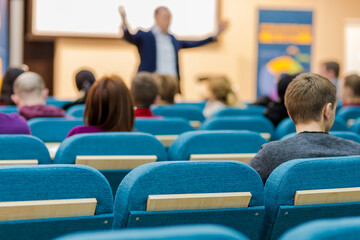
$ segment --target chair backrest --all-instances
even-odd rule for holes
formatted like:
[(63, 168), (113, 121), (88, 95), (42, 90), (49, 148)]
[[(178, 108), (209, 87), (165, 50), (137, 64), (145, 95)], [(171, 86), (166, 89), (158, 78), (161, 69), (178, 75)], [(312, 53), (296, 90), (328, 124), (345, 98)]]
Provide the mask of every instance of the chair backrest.
[(82, 118), (84, 113), (85, 107), (85, 105), (81, 104), (77, 105), (71, 107), (66, 111), (66, 115), (70, 115), (75, 117)]
[(257, 133), (248, 131), (217, 131), (195, 131), (182, 134), (173, 142), (168, 151), (169, 160), (189, 160), (192, 154), (225, 154), (258, 153), (262, 144), (268, 142)]
[(343, 107), (337, 112), (337, 116), (338, 116), (342, 118), (347, 122), (350, 120), (354, 120), (355, 119), (360, 118), (360, 106), (346, 106), (348, 107)]
[(49, 99), (49, 97), (46, 101), (46, 105), (51, 105), (61, 108), (65, 105), (72, 102), (73, 101), (65, 100), (59, 100), (52, 98)]
[(134, 129), (140, 132), (143, 132), (155, 135), (178, 135), (183, 133), (186, 132), (194, 130), (194, 128), (190, 125), (188, 121), (182, 118), (165, 118), (161, 119), (141, 118), (136, 118), (135, 123)]
[(206, 101), (201, 101), (203, 102), (175, 102), (175, 106), (194, 106), (200, 108), (202, 110), (203, 110), (206, 104)]
[[(282, 121), (279, 124), (276, 128), (275, 131), (275, 137), (276, 139), (280, 139), (288, 134), (296, 132), (295, 124), (293, 122), (290, 118), (287, 118)], [(336, 117), (334, 121), (334, 123), (331, 129), (331, 131), (349, 131), (349, 129), (346, 124), (345, 120), (340, 117)]]
[(241, 117), (214, 117), (207, 120), (202, 124), (199, 130), (245, 130), (254, 131), (266, 135), (265, 139), (266, 138), (270, 139), (274, 132), (274, 127), (272, 123), (266, 118), (262, 116), (245, 116)]
[(315, 219), (332, 217), (355, 216), (360, 215), (360, 203), (315, 204), (300, 206), (294, 206), (294, 199), (297, 191), (310, 190), (348, 188), (360, 187), (360, 156), (345, 157), (321, 158), (291, 160), (281, 165), (272, 172), (265, 185), (265, 201), (266, 213), (265, 220), (264, 239), (276, 239), (282, 235), (285, 231), (303, 222)]
[[(245, 164), (237, 162), (216, 162), (203, 161), (199, 162), (162, 162), (146, 164), (135, 169), (126, 176), (119, 186), (116, 196), (114, 210), (114, 221), (113, 228), (136, 227), (142, 227), (204, 223), (222, 224), (234, 228), (255, 239), (258, 237), (259, 230), (258, 228), (262, 223), (263, 189), (263, 185), (261, 180), (257, 173), (250, 167)], [(248, 207), (240, 208), (189, 210), (184, 211), (180, 210), (158, 211), (146, 211), (146, 205), (149, 195), (220, 193), (236, 193), (239, 192), (251, 192), (251, 199)]]
[(358, 134), (360, 134), (360, 118), (359, 118), (355, 120), (353, 124), (350, 128), (350, 130)]
[(37, 160), (39, 164), (50, 164), (51, 162), (50, 156), (48, 151), (44, 143), (39, 139), (35, 137), (28, 135), (0, 135), (0, 160)]
[(221, 110), (215, 114), (214, 113), (214, 117), (228, 117), (233, 116), (231, 117), (248, 116), (262, 116), (264, 113), (265, 112), (265, 108), (261, 106), (251, 106), (253, 107), (243, 108), (239, 108), (229, 107), (222, 110)]
[[(360, 135), (354, 132), (348, 131), (330, 131), (329, 134), (332, 135), (345, 139), (354, 141), (360, 143)], [(284, 140), (288, 138), (292, 137), (296, 135), (296, 133), (291, 133), (281, 138), (281, 140)]]
[(347, 217), (349, 218), (331, 219), (325, 219), (308, 222), (300, 225), (286, 232), (280, 239), (283, 240), (290, 240), (294, 239), (301, 240), (325, 240), (329, 239), (333, 240), (354, 239), (358, 239), (360, 235), (360, 217)]
[(125, 175), (129, 173), (134, 168), (145, 163), (157, 161), (166, 161), (167, 157), (165, 149), (162, 143), (153, 136), (145, 133), (133, 133), (125, 132), (121, 133), (106, 133), (84, 134), (80, 134), (69, 137), (62, 142), (55, 156), (54, 161), (55, 164), (75, 164), (75, 163), (88, 165), (98, 169), (103, 173), (108, 180), (110, 184), (114, 194)]
[(18, 113), (18, 109), (17, 106), (0, 106), (0, 112), (3, 113)]
[(40, 166), (5, 166), (0, 169), (0, 192), (0, 204), (7, 204), (3, 202), (35, 201), (54, 200), (58, 202), (66, 199), (70, 200), (77, 199), (96, 199), (96, 206), (95, 215), (91, 216), (67, 217), (44, 219), (14, 220), (10, 221), (0, 221), (0, 237), (11, 239), (51, 239), (63, 234), (82, 230), (109, 229), (112, 222), (113, 202), (113, 196), (108, 182), (99, 172), (89, 167), (64, 165), (60, 166), (48, 165)]
[(57, 240), (95, 240), (99, 239), (106, 240), (127, 240), (131, 239), (144, 240), (169, 240), (167, 239), (176, 240), (247, 240), (248, 238), (239, 232), (233, 229), (224, 226), (208, 224), (199, 225), (175, 226), (161, 227), (138, 229), (135, 230), (131, 229), (124, 229), (120, 231), (113, 230), (111, 231), (106, 231), (86, 233), (81, 233), (73, 234), (59, 238)]
[(76, 126), (83, 125), (83, 120), (81, 119), (54, 118), (36, 118), (28, 121), (31, 131), (32, 135), (37, 137), (45, 142), (60, 142), (64, 140), (71, 129)]
[(205, 118), (200, 108), (195, 106), (183, 106), (169, 105), (171, 106), (165, 105), (159, 105), (157, 106), (151, 107), (154, 114), (154, 115), (166, 117), (177, 117), (184, 118), (191, 121), (198, 121), (202, 122), (206, 119)]

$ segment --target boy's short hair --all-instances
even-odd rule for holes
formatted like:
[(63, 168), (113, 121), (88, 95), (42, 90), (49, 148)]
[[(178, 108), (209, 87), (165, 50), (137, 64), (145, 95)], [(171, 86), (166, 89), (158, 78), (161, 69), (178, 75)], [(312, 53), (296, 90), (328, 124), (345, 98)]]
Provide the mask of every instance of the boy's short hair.
[(307, 123), (310, 121), (319, 121), (321, 116), (321, 112), (323, 108), (326, 103), (332, 103), (332, 108), (334, 108), (336, 104), (336, 87), (327, 79), (317, 74), (309, 73), (303, 73), (296, 77), (289, 85), (286, 91), (285, 96), (285, 105), (291, 117), (295, 124), (300, 123)]
[(154, 102), (158, 94), (159, 90), (158, 86), (154, 77), (152, 73), (146, 72), (139, 72), (135, 77), (132, 82), (131, 85), (131, 92), (133, 96), (136, 107), (148, 109)]
[(326, 61), (328, 62), (324, 62), (323, 64), (325, 67), (327, 72), (328, 71), (333, 71), (336, 78), (340, 77), (339, 76), (340, 71), (340, 67), (339, 63), (332, 61)]
[(176, 77), (169, 75), (155, 75), (157, 82), (158, 80), (159, 93), (160, 99), (169, 104), (173, 104), (174, 102), (174, 98), (176, 94), (177, 92), (178, 94), (178, 80)]
[(344, 87), (348, 87), (350, 88), (353, 95), (352, 97), (360, 97), (360, 76), (356, 74), (353, 74), (346, 77), (345, 76), (344, 83)]
[(45, 87), (45, 83), (43, 79), (39, 74), (32, 72), (27, 72), (23, 73), (17, 77), (14, 83), (14, 93), (19, 96), (23, 98), (29, 96), (41, 96), (42, 92), (43, 91)]

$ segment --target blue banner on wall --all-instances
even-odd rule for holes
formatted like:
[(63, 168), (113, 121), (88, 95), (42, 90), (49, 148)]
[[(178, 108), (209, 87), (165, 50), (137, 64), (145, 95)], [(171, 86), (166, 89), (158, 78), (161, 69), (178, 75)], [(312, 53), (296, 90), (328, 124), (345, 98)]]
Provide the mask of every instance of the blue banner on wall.
[(8, 18), (7, 13), (8, 15), (8, 1), (6, 0), (0, 0), (0, 75), (1, 73), (0, 79), (1, 79), (8, 66)]
[(259, 10), (258, 46), (258, 61), (257, 84), (257, 96), (268, 96), (277, 101), (277, 82), (280, 75), (285, 73), (290, 74), (294, 74), (303, 71), (310, 71), (311, 57), (311, 50), (313, 38), (312, 23), (313, 25), (313, 15), (312, 11), (293, 11), (271, 10)]

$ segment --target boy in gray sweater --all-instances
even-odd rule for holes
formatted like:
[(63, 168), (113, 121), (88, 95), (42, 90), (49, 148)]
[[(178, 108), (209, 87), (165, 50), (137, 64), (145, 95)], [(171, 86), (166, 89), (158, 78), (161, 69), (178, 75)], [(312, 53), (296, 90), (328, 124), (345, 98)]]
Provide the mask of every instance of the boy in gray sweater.
[(304, 158), (327, 157), (360, 155), (360, 144), (352, 141), (336, 137), (328, 134), (334, 122), (336, 107), (336, 87), (327, 79), (319, 75), (310, 73), (303, 73), (294, 79), (287, 88), (285, 96), (285, 105), (289, 115), (296, 125), (296, 129), (297, 135), (288, 139), (264, 144), (261, 149), (255, 157), (251, 159), (249, 165), (257, 171), (265, 184), (267, 179), (273, 170), (283, 163), (293, 159)]

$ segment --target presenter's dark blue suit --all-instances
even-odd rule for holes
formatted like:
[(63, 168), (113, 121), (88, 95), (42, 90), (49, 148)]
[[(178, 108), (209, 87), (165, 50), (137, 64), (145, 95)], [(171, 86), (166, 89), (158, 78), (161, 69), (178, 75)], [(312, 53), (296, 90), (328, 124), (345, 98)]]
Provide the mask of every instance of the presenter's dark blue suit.
[[(140, 30), (135, 34), (133, 35), (126, 29), (124, 29), (124, 35), (123, 39), (133, 44), (137, 47), (140, 57), (140, 65), (138, 71), (156, 72), (156, 40), (154, 34), (150, 31), (145, 32)], [(191, 48), (201, 46), (211, 42), (216, 41), (216, 37), (210, 37), (204, 40), (198, 41), (183, 41), (177, 40), (174, 36), (170, 34), (175, 51), (176, 65), (177, 73), (179, 78), (178, 51), (183, 48)]]

